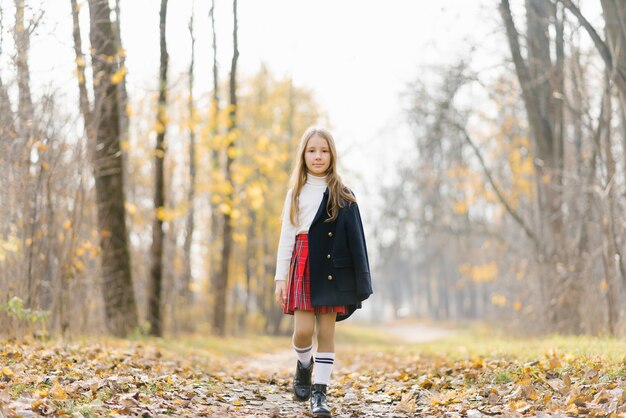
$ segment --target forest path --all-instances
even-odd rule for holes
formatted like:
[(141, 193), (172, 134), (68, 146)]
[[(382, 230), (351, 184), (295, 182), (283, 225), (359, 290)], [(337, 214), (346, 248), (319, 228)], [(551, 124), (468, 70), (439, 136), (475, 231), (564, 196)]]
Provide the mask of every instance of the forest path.
[[(375, 364), (388, 357), (378, 345), (360, 344), (356, 346), (344, 338), (336, 344), (336, 357), (329, 388), (328, 401), (333, 409), (333, 417), (407, 417), (406, 413), (398, 411), (393, 394), (398, 391), (403, 392), (404, 382), (390, 382), (386, 385), (384, 374), (376, 372)], [(252, 408), (242, 408), (243, 416), (295, 417), (310, 416), (308, 402), (298, 402), (292, 399), (291, 386), (295, 365), (295, 353), (290, 347), (273, 352), (235, 361), (235, 369), (248, 374), (251, 379), (250, 384), (254, 385), (254, 377), (268, 376), (270, 385), (258, 382), (267, 392), (264, 399), (254, 404)], [(456, 331), (414, 322), (399, 321), (382, 324), (367, 326), (380, 340), (394, 347), (432, 341), (452, 335)], [(233, 380), (231, 388), (237, 388), (237, 380)], [(390, 359), (394, 362), (406, 360), (397, 358)], [(391, 396), (387, 393), (391, 388)]]

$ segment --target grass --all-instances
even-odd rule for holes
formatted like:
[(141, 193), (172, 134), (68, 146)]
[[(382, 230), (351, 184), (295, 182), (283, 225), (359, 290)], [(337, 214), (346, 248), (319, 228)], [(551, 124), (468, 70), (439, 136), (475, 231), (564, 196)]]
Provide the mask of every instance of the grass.
[[(474, 324), (467, 324), (452, 336), (425, 343), (404, 343), (396, 336), (385, 332), (385, 328), (357, 322), (337, 323), (335, 338), (337, 345), (357, 351), (376, 351), (428, 356), (444, 356), (451, 361), (477, 357), (510, 358), (525, 362), (548, 358), (553, 355), (584, 357), (590, 360), (596, 358), (613, 365), (622, 366), (615, 373), (620, 376), (626, 375), (626, 340), (612, 337), (566, 336), (556, 335), (529, 338), (508, 336), (502, 332), (486, 326)], [(104, 337), (86, 337), (78, 343), (100, 343), (104, 345), (123, 347), (138, 344), (155, 344), (169, 354), (184, 356), (193, 355), (219, 361), (220, 358), (234, 358), (273, 352), (291, 348), (291, 336), (272, 336), (251, 334), (240, 336), (230, 336), (222, 338), (205, 333), (186, 336), (170, 336), (163, 338), (139, 336), (130, 340), (123, 340)], [(422, 322), (418, 324), (438, 327), (437, 323), (427, 323)], [(497, 380), (506, 380), (506, 376), (499, 376)]]
[(543, 337), (524, 338), (501, 335), (494, 335), (486, 329), (471, 329), (457, 333), (455, 336), (431, 342), (412, 346), (409, 350), (424, 354), (444, 354), (453, 360), (471, 357), (513, 357), (523, 362), (527, 362), (556, 355), (583, 357), (591, 359), (597, 358), (614, 365), (626, 364), (626, 340), (610, 337), (570, 336), (554, 335)]

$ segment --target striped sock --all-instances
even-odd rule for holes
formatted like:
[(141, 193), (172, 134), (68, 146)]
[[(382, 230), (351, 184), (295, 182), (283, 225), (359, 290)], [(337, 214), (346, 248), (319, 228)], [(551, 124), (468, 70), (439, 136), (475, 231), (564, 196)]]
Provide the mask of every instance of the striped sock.
[(302, 366), (306, 368), (310, 365), (312, 358), (312, 353), (313, 345), (312, 343), (310, 347), (300, 348), (293, 344), (293, 339), (292, 342), (293, 346), (298, 358), (302, 364)]
[(328, 385), (333, 366), (334, 365), (335, 353), (333, 352), (318, 352), (315, 356), (315, 361), (316, 365), (314, 369), (314, 384), (323, 384)]

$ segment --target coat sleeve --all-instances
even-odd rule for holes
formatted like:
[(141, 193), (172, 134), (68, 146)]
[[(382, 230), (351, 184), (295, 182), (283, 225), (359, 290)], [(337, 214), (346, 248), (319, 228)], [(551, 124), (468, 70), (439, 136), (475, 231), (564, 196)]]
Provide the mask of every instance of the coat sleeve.
[(367, 249), (364, 232), (359, 209), (357, 203), (353, 202), (349, 206), (347, 221), (347, 229), (348, 245), (352, 258), (356, 276), (356, 293), (360, 300), (365, 300), (373, 293), (371, 279)]

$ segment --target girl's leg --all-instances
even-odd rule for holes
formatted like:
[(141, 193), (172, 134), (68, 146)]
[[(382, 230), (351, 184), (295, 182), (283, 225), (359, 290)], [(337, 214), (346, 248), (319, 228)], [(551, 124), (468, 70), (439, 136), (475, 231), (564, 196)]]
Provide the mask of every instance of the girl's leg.
[(313, 383), (328, 385), (335, 358), (334, 341), (336, 318), (336, 312), (331, 313), (318, 314), (317, 319), (317, 332), (318, 348), (315, 358), (316, 366), (314, 370), (314, 378)]
[(294, 312), (295, 321), (293, 339), (294, 344), (299, 347), (306, 347), (312, 344), (312, 342), (315, 324), (315, 316), (314, 312), (298, 310), (297, 308)]
[(326, 401), (327, 386), (329, 382), (334, 362), (335, 355), (334, 350), (334, 336), (336, 317), (336, 312), (325, 314), (318, 314), (317, 319), (317, 329), (318, 349), (315, 358), (315, 363), (313, 384), (311, 387), (311, 399), (310, 401), (311, 411), (315, 417), (331, 417), (331, 409)]
[(311, 378), (313, 366), (312, 351), (313, 347), (312, 340), (315, 323), (315, 316), (313, 312), (294, 310), (295, 322), (293, 338), (293, 346), (298, 358), (293, 384), (293, 392), (295, 400), (304, 401), (310, 398), (311, 390)]

